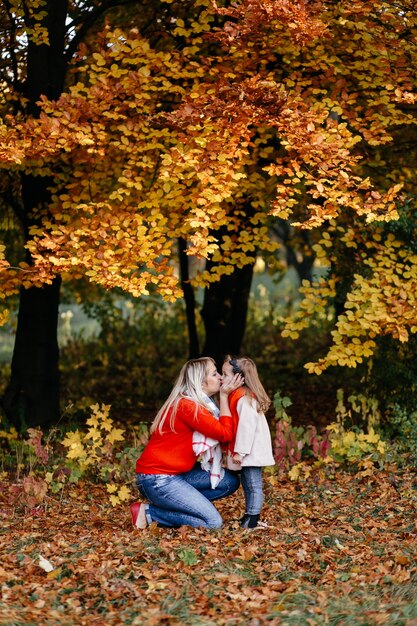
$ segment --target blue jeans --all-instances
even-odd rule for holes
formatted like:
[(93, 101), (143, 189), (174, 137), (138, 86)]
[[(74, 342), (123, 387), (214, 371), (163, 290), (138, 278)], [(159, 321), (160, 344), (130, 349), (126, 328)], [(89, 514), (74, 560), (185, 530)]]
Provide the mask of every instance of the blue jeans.
[(252, 515), (255, 515), (260, 513), (264, 499), (262, 484), (262, 467), (255, 467), (249, 466), (247, 467), (242, 467), (241, 472), (241, 480), (245, 498), (245, 513)]
[(137, 474), (137, 485), (141, 495), (149, 501), (147, 512), (148, 521), (155, 521), (159, 524), (166, 527), (177, 527), (184, 525), (195, 527), (220, 528), (222, 524), (222, 518), (211, 501), (225, 497), (235, 492), (239, 486), (239, 476), (225, 469), (225, 475), (215, 489), (211, 489), (209, 473), (201, 468), (198, 462), (191, 471), (177, 475), (149, 474)]

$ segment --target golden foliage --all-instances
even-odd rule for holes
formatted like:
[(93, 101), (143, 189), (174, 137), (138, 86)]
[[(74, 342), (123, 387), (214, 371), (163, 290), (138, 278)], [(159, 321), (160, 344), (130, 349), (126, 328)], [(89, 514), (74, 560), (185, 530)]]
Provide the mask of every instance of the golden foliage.
[[(407, 341), (410, 334), (417, 332), (417, 303), (416, 299), (417, 279), (417, 254), (404, 242), (377, 226), (372, 230), (363, 230), (361, 239), (358, 229), (334, 225), (339, 243), (352, 250), (352, 268), (359, 268), (353, 275), (352, 283), (346, 297), (343, 313), (338, 316), (332, 335), (332, 344), (325, 357), (305, 365), (309, 372), (319, 374), (331, 365), (355, 367), (376, 350), (376, 336), (389, 335), (401, 342)], [(304, 297), (294, 317), (287, 320), (283, 335), (294, 338), (318, 316), (325, 316), (336, 294), (336, 289), (342, 278), (333, 272), (329, 278), (324, 278), (311, 284), (307, 280), (301, 289)], [(320, 243), (315, 246), (319, 259), (326, 259), (329, 265), (337, 261), (337, 251), (332, 250), (332, 243), (336, 238), (336, 233), (325, 233)]]
[[(93, 43), (81, 45), (69, 73), (67, 89), (56, 102), (41, 98), (39, 118), (5, 115), (0, 126), (0, 166), (10, 171), (53, 177), (51, 202), (43, 219), (34, 221), (28, 246), (35, 266), (17, 276), (24, 286), (51, 282), (56, 273), (75, 278), (85, 277), (108, 288), (119, 287), (137, 296), (156, 290), (169, 301), (182, 294), (171, 261), (178, 236), (188, 239), (188, 254), (215, 261), (213, 270), (198, 272), (194, 284), (203, 286), (252, 261), (255, 250), (271, 252), (278, 246), (270, 237), (267, 224), (276, 217), (292, 220), (294, 228), (320, 228), (324, 233), (316, 254), (327, 262), (334, 239), (342, 238), (364, 268), (355, 277), (333, 335), (334, 344), (326, 358), (307, 367), (317, 373), (333, 363), (354, 367), (373, 352), (377, 334), (389, 334), (403, 342), (414, 329), (414, 257), (399, 258), (399, 243), (388, 238), (373, 241), (374, 225), (397, 219), (403, 185), (409, 189), (410, 164), (404, 159), (387, 177), (369, 174), (381, 151), (396, 142), (397, 134), (415, 125), (416, 54), (412, 39), (416, 32), (416, 15), (406, 0), (396, 5), (360, 0), (347, 4), (250, 1), (222, 10), (207, 0), (198, 0), (192, 10), (164, 26), (163, 46), (155, 47), (136, 30), (105, 28)], [(296, 319), (284, 331), (293, 338), (334, 296), (339, 277), (303, 286), (306, 295)], [(370, 227), (360, 252), (357, 248), (358, 227)], [(219, 13), (225, 21), (221, 29), (214, 26)], [(33, 4), (33, 11), (43, 11), (43, 0)], [(350, 226), (345, 228), (345, 215), (352, 216)]]

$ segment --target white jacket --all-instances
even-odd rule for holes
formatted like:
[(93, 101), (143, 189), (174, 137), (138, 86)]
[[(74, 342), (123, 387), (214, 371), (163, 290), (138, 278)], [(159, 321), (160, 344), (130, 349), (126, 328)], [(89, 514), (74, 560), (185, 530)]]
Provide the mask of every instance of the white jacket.
[(239, 418), (235, 443), (234, 447), (234, 451), (244, 457), (242, 461), (241, 465), (234, 463), (229, 451), (227, 461), (227, 468), (235, 470), (247, 466), (270, 466), (275, 464), (275, 460), (273, 456), (271, 436), (268, 424), (264, 413), (258, 411), (256, 407), (256, 400), (245, 395), (237, 402), (237, 411)]

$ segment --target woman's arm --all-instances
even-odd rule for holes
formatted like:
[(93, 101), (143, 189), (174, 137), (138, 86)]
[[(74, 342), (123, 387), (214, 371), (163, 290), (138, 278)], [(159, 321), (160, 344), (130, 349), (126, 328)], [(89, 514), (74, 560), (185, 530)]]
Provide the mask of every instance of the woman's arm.
[(217, 420), (209, 410), (198, 404), (196, 412), (196, 403), (191, 401), (185, 406), (179, 406), (177, 411), (176, 418), (180, 420), (187, 425), (190, 430), (200, 432), (205, 436), (223, 442), (227, 442), (231, 440), (233, 436), (233, 418), (229, 415), (223, 415)]
[(228, 398), (231, 392), (241, 387), (244, 383), (244, 378), (239, 374), (233, 374), (235, 375), (225, 377), (223, 378), (220, 389), (220, 415), (225, 416), (231, 416)]
[(196, 413), (196, 404), (191, 400), (182, 400), (178, 407), (176, 417), (182, 420), (191, 430), (199, 432), (206, 436), (217, 440), (221, 442), (227, 442), (232, 440), (234, 435), (234, 427), (229, 406), (228, 399), (229, 394), (243, 384), (243, 378), (239, 373), (233, 376), (224, 380), (220, 390), (220, 418), (217, 420), (208, 409), (199, 404)]

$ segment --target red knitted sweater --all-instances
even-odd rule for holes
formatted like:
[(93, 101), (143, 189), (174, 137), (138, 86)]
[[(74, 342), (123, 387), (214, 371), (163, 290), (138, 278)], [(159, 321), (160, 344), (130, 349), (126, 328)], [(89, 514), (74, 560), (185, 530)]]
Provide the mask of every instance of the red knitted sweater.
[(169, 428), (170, 414), (167, 417), (161, 434), (158, 429), (153, 433), (142, 454), (136, 462), (136, 473), (155, 474), (178, 474), (191, 470), (196, 461), (192, 446), (192, 439), (194, 430), (200, 432), (204, 435), (222, 442), (229, 442), (234, 435), (233, 426), (233, 419), (229, 416), (220, 416), (219, 420), (213, 417), (210, 411), (200, 405), (196, 405), (194, 401), (183, 397), (179, 402), (174, 422), (175, 432)]

